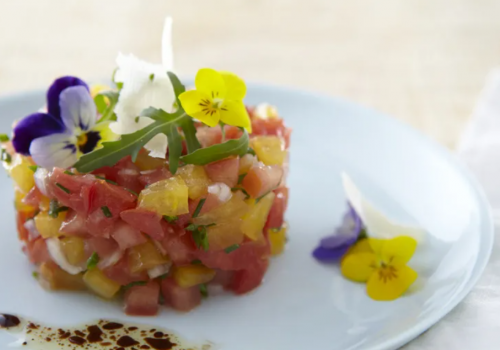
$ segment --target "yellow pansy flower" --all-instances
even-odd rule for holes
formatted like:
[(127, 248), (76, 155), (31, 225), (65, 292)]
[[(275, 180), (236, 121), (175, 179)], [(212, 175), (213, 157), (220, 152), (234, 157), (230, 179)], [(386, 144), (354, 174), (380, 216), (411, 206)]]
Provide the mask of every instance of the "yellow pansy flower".
[(209, 68), (203, 68), (198, 71), (195, 80), (195, 84), (196, 90), (187, 91), (181, 94), (179, 98), (183, 108), (188, 115), (200, 121), (209, 126), (213, 127), (217, 125), (221, 122), (226, 124), (245, 128), (247, 131), (251, 132), (251, 122), (242, 99), (246, 96), (246, 86), (243, 80), (233, 73), (223, 71), (219, 72)]
[(391, 239), (377, 239), (371, 238), (363, 239), (356, 243), (346, 254), (341, 263), (341, 272), (347, 278), (354, 281), (367, 283), (367, 293), (372, 299), (380, 301), (390, 301), (398, 298), (414, 283), (418, 276), (417, 272), (406, 265), (410, 260), (416, 249), (417, 243), (415, 239), (405, 236), (401, 236)]

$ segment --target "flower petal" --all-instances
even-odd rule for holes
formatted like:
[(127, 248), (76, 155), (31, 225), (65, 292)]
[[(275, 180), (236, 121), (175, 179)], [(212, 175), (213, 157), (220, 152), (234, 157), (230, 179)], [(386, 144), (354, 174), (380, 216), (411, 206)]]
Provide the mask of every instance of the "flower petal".
[(366, 200), (352, 180), (346, 173), (342, 173), (342, 177), (344, 189), (349, 202), (360, 217), (367, 230), (370, 237), (388, 239), (400, 236), (409, 236), (415, 238), (418, 242), (422, 242), (425, 237), (425, 231), (420, 228), (402, 225), (393, 222)]
[(209, 68), (201, 68), (197, 73), (195, 78), (195, 82), (196, 90), (205, 94), (209, 96), (213, 99), (224, 99), (226, 96), (226, 88), (224, 80), (221, 73)]
[(150, 151), (149, 155), (152, 157), (165, 159), (166, 157), (167, 150), (168, 146), (168, 140), (166, 135), (162, 134), (159, 134), (155, 136), (145, 145), (145, 148), (149, 151)]
[(47, 103), (48, 113), (59, 119), (61, 118), (60, 111), (59, 97), (62, 91), (69, 87), (76, 86), (82, 86), (89, 90), (87, 84), (82, 80), (76, 77), (70, 76), (65, 76), (55, 80), (50, 87), (47, 93)]
[(349, 245), (344, 245), (346, 246), (341, 246), (336, 248), (330, 249), (326, 248), (322, 246), (317, 247), (313, 252), (313, 255), (317, 260), (325, 262), (333, 262), (337, 261), (344, 256), (349, 249)]
[(245, 106), (242, 101), (232, 100), (224, 100), (224, 101), (220, 108), (220, 114), (221, 112), (220, 120), (224, 123), (230, 125), (242, 127), (246, 129), (251, 134), (251, 122)]
[(92, 129), (92, 131), (95, 131), (99, 133), (100, 137), (100, 139), (96, 148), (96, 149), (102, 147), (102, 143), (116, 140), (120, 137), (119, 136), (111, 130), (110, 126), (113, 122), (111, 121), (107, 121), (109, 122), (104, 122), (96, 124)]
[(88, 131), (96, 124), (97, 114), (96, 106), (87, 87), (81, 86), (72, 86), (74, 87), (69, 87), (62, 91), (59, 97), (60, 105), (61, 117), (68, 130), (72, 131), (78, 128), (84, 131)]
[(173, 70), (173, 57), (172, 34), (172, 18), (168, 16), (165, 20), (162, 36), (162, 64), (165, 71), (169, 71)]
[(392, 268), (393, 270), (391, 273), (392, 277), (387, 277), (387, 275), (382, 269), (378, 269), (369, 279), (367, 283), (367, 293), (372, 299), (380, 301), (390, 301), (398, 298), (414, 283), (418, 276), (417, 272), (404, 264), (402, 265), (392, 265), (384, 269)]
[[(183, 108), (188, 115), (202, 122), (207, 125), (212, 127), (216, 126), (219, 122), (220, 118), (220, 112), (216, 109), (211, 107), (212, 103), (212, 99), (206, 94), (197, 90), (191, 90), (183, 93), (179, 95), (179, 99)], [(209, 107), (207, 106), (207, 102), (211, 106)]]
[(374, 253), (371, 247), (368, 239), (364, 238), (362, 239), (361, 239), (352, 246), (347, 253), (348, 255), (359, 253)]
[(404, 264), (408, 263), (414, 254), (417, 247), (417, 242), (413, 237), (402, 236), (386, 241), (381, 250), (381, 256), (383, 261), (390, 262), (394, 264)]
[(347, 245), (349, 246), (355, 243), (362, 229), (362, 225), (360, 219), (352, 208), (350, 207), (348, 212), (344, 215), (342, 223), (336, 230), (334, 234), (326, 237), (321, 240), (320, 245), (325, 248), (330, 249), (336, 248), (343, 245)]
[[(119, 68), (115, 76), (115, 81), (124, 83), (120, 95), (119, 100), (115, 108), (118, 120), (110, 125), (111, 130), (117, 134), (129, 134), (145, 127), (154, 121), (149, 118), (142, 118), (136, 119), (140, 112), (148, 107), (152, 107), (170, 112), (174, 111), (175, 96), (172, 85), (166, 70), (162, 65), (156, 65), (140, 60), (132, 55), (128, 55), (118, 54), (117, 63)], [(145, 147), (150, 150), (156, 155), (163, 154), (163, 159), (166, 155), (165, 146), (165, 142), (156, 142), (154, 138)], [(154, 78), (151, 82), (150, 75), (154, 73)]]
[(239, 77), (235, 74), (230, 72), (224, 71), (219, 71), (225, 83), (226, 89), (226, 94), (225, 98), (233, 100), (243, 100), (246, 94), (246, 85), (244, 81)]
[(342, 259), (341, 266), (341, 271), (344, 276), (349, 279), (358, 282), (365, 282), (368, 280), (375, 270), (376, 264), (376, 256), (372, 253), (367, 252), (363, 253), (348, 254)]
[(13, 145), (17, 153), (25, 155), (30, 155), (30, 147), (33, 140), (42, 137), (53, 134), (64, 132), (65, 128), (63, 124), (59, 120), (48, 114), (42, 113), (34, 113), (24, 118), (18, 122), (14, 128), (14, 132)]
[(30, 148), (30, 152), (34, 161), (40, 166), (51, 170), (53, 167), (68, 168), (75, 164), (77, 160), (77, 149), (75, 143), (75, 136), (65, 133), (60, 134), (55, 134), (35, 139), (32, 143)]

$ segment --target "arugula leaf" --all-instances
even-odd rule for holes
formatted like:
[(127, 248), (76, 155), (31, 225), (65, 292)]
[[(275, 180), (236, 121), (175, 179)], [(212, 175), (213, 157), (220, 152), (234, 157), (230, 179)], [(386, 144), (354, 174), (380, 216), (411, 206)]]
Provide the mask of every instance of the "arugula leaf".
[(180, 160), (187, 164), (204, 165), (235, 155), (242, 156), (246, 154), (248, 150), (249, 140), (248, 132), (244, 131), (242, 136), (238, 139), (234, 140), (230, 140), (223, 143), (214, 145), (206, 148), (199, 149), (187, 155), (181, 157)]
[[(117, 118), (115, 112), (114, 114), (114, 109), (118, 101), (119, 96), (119, 92), (108, 90), (110, 91), (105, 91), (98, 93), (94, 99), (97, 108), (101, 116), (97, 123), (100, 123), (110, 121), (115, 121)], [(106, 103), (105, 96), (109, 100), (109, 104)]]
[(170, 126), (167, 130), (166, 134), (168, 139), (169, 157), (169, 169), (171, 173), (175, 175), (178, 168), (179, 163), (179, 159), (182, 153), (182, 140), (178, 132), (176, 124)]
[(191, 118), (184, 118), (180, 123), (180, 125), (182, 129), (184, 134), (187, 147), (188, 153), (192, 153), (201, 148), (201, 146), (196, 136), (197, 131)]
[(28, 168), (34, 172), (36, 172), (39, 167), (40, 166), (34, 165), (30, 166), (28, 166), (30, 167)]
[(88, 173), (104, 166), (113, 166), (124, 157), (128, 155), (132, 155), (132, 160), (136, 159), (137, 155), (144, 145), (148, 142), (155, 136), (160, 133), (166, 133), (170, 125), (183, 118), (188, 117), (183, 114), (170, 121), (164, 120), (158, 120), (144, 128), (130, 134), (122, 135), (119, 140), (110, 142), (104, 142), (103, 147), (95, 151), (83, 155), (74, 166), (80, 172)]
[(0, 142), (6, 142), (10, 140), (9, 136), (6, 134), (0, 134)]

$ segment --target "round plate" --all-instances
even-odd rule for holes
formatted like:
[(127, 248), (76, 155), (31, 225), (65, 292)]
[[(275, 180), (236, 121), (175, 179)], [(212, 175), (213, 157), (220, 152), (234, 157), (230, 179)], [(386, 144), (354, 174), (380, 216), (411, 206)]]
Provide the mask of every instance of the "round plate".
[[(105, 302), (89, 294), (48, 292), (41, 289), (31, 275), (31, 268), (18, 243), (12, 206), (13, 194), (11, 182), (2, 171), (1, 179), (0, 220), (3, 226), (0, 249), (0, 312), (9, 312), (54, 325), (73, 325), (101, 318), (115, 319), (167, 327), (195, 342), (209, 340), (224, 350), (287, 349), (396, 349), (420, 334), (444, 316), (465, 297), (477, 280), (488, 261), (493, 239), (492, 222), (486, 200), (477, 184), (466, 170), (446, 151), (410, 128), (375, 112), (347, 102), (313, 93), (285, 88), (249, 84), (247, 103), (252, 104), (266, 101), (276, 106), (294, 131), (292, 136), (290, 177), (291, 199), (287, 215), (290, 228), (287, 250), (283, 255), (273, 259), (264, 284), (254, 292), (243, 296), (223, 294), (210, 297), (196, 310), (184, 315), (164, 308), (157, 318), (127, 318), (118, 303)], [(402, 223), (419, 225), (428, 232), (426, 264), (412, 292), (393, 302), (377, 302), (367, 298), (364, 284), (355, 284), (341, 277), (338, 266), (320, 264), (311, 257), (311, 252), (320, 238), (333, 232), (347, 207), (340, 179), (341, 170), (349, 173), (371, 202), (393, 219)], [(32, 92), (0, 99), (0, 131), (9, 132), (12, 121), (36, 110), (44, 103), (44, 92)], [(0, 333), (0, 347), (13, 340), (8, 334)]]

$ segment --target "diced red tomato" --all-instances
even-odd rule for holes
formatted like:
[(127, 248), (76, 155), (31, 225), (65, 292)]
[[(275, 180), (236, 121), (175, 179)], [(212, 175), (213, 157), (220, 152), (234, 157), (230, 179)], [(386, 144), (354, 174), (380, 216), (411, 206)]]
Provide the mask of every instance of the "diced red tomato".
[(38, 208), (40, 203), (42, 199), (43, 194), (40, 191), (36, 186), (34, 186), (23, 199), (22, 202), (27, 205), (34, 206), (32, 207)]
[[(220, 128), (199, 127), (197, 130), (197, 137), (202, 147), (208, 147), (222, 142), (222, 132)], [(225, 125), (224, 130), (225, 128), (225, 135), (227, 140), (232, 139), (237, 139), (241, 137), (242, 133), (238, 128), (233, 126)]]
[(89, 209), (89, 214), (87, 219), (86, 228), (91, 235), (104, 237), (108, 237), (114, 224), (120, 217), (120, 213), (125, 210), (130, 209), (135, 207), (137, 197), (121, 187), (109, 184), (102, 180), (95, 183), (91, 190)]
[(161, 290), (165, 300), (166, 304), (179, 311), (190, 311), (201, 303), (201, 294), (198, 286), (187, 288), (183, 288), (177, 285), (173, 279), (169, 277), (161, 281)]
[[(291, 129), (286, 127), (282, 118), (272, 118), (266, 119), (256, 118), (252, 118), (252, 135), (271, 135), (283, 137), (285, 139), (286, 147), (287, 149), (290, 144)], [(249, 115), (253, 116), (252, 111)]]
[(162, 180), (168, 179), (172, 177), (173, 176), (170, 172), (166, 167), (160, 167), (160, 168), (153, 170), (142, 171), (140, 174), (141, 174), (138, 179), (140, 183), (144, 186), (147, 186)]
[(286, 210), (288, 199), (288, 188), (284, 187), (280, 187), (274, 191), (276, 195), (273, 202), (265, 227), (264, 232), (271, 228), (279, 228), (283, 225), (284, 219), (284, 214)]
[(65, 173), (63, 169), (55, 168), (54, 169), (49, 178), (48, 185), (48, 190), (51, 198), (55, 198), (63, 205), (85, 214), (87, 210), (85, 203), (89, 200), (86, 197), (92, 193), (88, 190), (96, 182), (94, 175), (70, 175)]
[(71, 235), (84, 236), (88, 234), (86, 227), (86, 216), (73, 210), (70, 210), (67, 215), (61, 226), (60, 231), (66, 234)]
[(257, 287), (261, 284), (265, 274), (269, 265), (269, 259), (261, 259), (248, 266), (246, 269), (235, 272), (227, 288), (237, 294), (243, 294), (249, 292)]
[(230, 187), (234, 187), (237, 185), (239, 173), (239, 157), (232, 157), (208, 164), (205, 166), (205, 170), (209, 178), (214, 182), (220, 182), (224, 183)]
[(215, 277), (210, 281), (210, 284), (215, 285), (219, 285), (223, 287), (228, 287), (232, 281), (233, 275), (234, 275), (234, 271), (230, 271), (218, 270), (217, 269)]
[(131, 247), (147, 242), (147, 239), (143, 236), (139, 230), (133, 227), (122, 220), (118, 220), (114, 225), (111, 235), (118, 244), (121, 250), (125, 250)]
[(27, 254), (28, 254), (30, 261), (34, 264), (42, 264), (40, 263), (48, 262), (52, 260), (49, 253), (44, 239), (40, 237), (32, 241), (26, 243)]
[(129, 270), (128, 256), (126, 253), (117, 263), (103, 270), (106, 276), (111, 279), (122, 285), (126, 285), (134, 282), (141, 281), (145, 281), (149, 278), (146, 271), (144, 271), (133, 273)]
[(272, 166), (266, 166), (262, 164), (258, 164), (253, 166), (247, 174), (243, 179), (242, 184), (243, 188), (247, 191), (248, 194), (254, 198), (258, 198), (262, 196), (272, 190), (276, 188), (280, 183), (283, 176), (283, 169), (279, 166), (274, 165)]
[(29, 240), (30, 234), (29, 232), (24, 225), (26, 223), (27, 219), (32, 217), (35, 213), (21, 212), (17, 211), (19, 212), (16, 212), (16, 222), (17, 226), (18, 236), (20, 240), (25, 241)]
[(138, 193), (145, 187), (139, 180), (140, 174), (140, 170), (138, 166), (133, 163), (130, 156), (123, 159), (114, 166), (115, 169), (117, 169), (116, 180), (115, 180), (119, 185)]
[(193, 260), (197, 259), (197, 249), (195, 244), (190, 233), (186, 232), (185, 234), (179, 235), (175, 237), (165, 239), (161, 242), (163, 247), (164, 247), (173, 263), (176, 265), (186, 265), (190, 264)]
[(214, 252), (199, 250), (197, 254), (202, 263), (209, 268), (225, 270), (243, 270), (257, 261), (270, 256), (270, 248), (266, 241), (265, 243), (258, 241), (251, 242), (249, 241), (241, 244), (239, 248), (227, 254), (224, 250)]
[(118, 243), (111, 239), (104, 238), (98, 237), (93, 237), (87, 240), (86, 249), (88, 257), (95, 252), (99, 256), (99, 260), (98, 267), (102, 269), (106, 268), (115, 264), (120, 260), (124, 253), (120, 249)]
[(141, 208), (137, 208), (124, 211), (120, 214), (121, 218), (127, 223), (136, 229), (147, 234), (152, 238), (156, 240), (162, 240), (165, 236), (162, 226), (161, 222), (163, 219), (158, 213), (154, 212)]
[(159, 309), (159, 303), (160, 287), (157, 281), (149, 281), (146, 285), (134, 286), (128, 289), (125, 294), (125, 314), (133, 316), (153, 316), (157, 314)]

